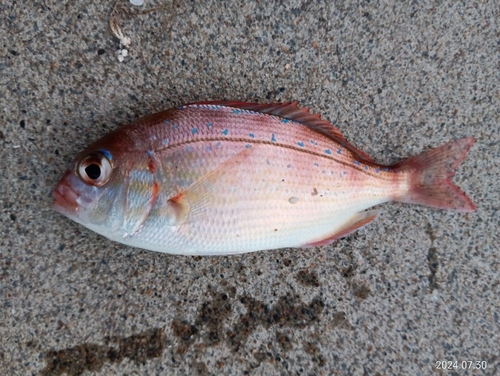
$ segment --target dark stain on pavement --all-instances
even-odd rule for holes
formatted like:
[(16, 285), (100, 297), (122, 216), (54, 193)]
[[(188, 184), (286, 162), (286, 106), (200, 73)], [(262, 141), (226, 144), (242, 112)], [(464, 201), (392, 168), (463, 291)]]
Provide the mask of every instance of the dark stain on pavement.
[(276, 334), (276, 340), (279, 345), (280, 343), (281, 348), (285, 351), (289, 351), (289, 350), (293, 349), (293, 345), (290, 334), (286, 332), (277, 331)]
[(226, 291), (221, 293), (214, 290), (209, 285), (208, 292), (213, 298), (202, 303), (198, 310), (198, 316), (193, 324), (185, 320), (177, 319), (173, 320), (171, 325), (174, 335), (181, 341), (177, 351), (180, 355), (188, 350), (189, 346), (199, 334), (199, 328), (205, 328), (203, 336), (207, 345), (211, 346), (219, 344), (222, 338), (223, 332), (223, 321), (231, 314), (232, 310), (231, 299), (234, 298), (235, 288), (230, 288)]
[(345, 328), (343, 329), (351, 330), (352, 328), (345, 313), (340, 311), (341, 312), (335, 312), (333, 316), (332, 325), (334, 327)]
[(196, 362), (196, 360), (193, 364), (192, 369), (193, 375), (196, 376), (205, 376), (210, 374), (208, 368), (206, 364), (202, 362)]
[(367, 298), (371, 293), (371, 291), (368, 286), (364, 284), (360, 284), (354, 283), (353, 286), (353, 292), (355, 296), (359, 299), (363, 300)]
[[(319, 322), (325, 306), (324, 301), (318, 296), (308, 303), (303, 303), (298, 294), (290, 293), (278, 298), (274, 303), (268, 304), (247, 295), (237, 296), (235, 287), (228, 287), (221, 292), (209, 287), (207, 294), (210, 298), (203, 302), (198, 308), (198, 313), (193, 323), (185, 319), (174, 319), (171, 326), (174, 335), (178, 340), (177, 353), (182, 356), (196, 340), (201, 339), (205, 347), (217, 346), (224, 342), (235, 353), (244, 348), (249, 336), (260, 327), (268, 329), (275, 327), (276, 340), (279, 345), (276, 349), (259, 351), (253, 355), (257, 360), (261, 358), (278, 363), (283, 361), (279, 353), (290, 351), (294, 346), (292, 328), (304, 328)], [(160, 357), (166, 347), (167, 341), (164, 328), (156, 328), (127, 337), (105, 337), (103, 345), (92, 343), (86, 343), (73, 347), (60, 350), (51, 350), (45, 353), (47, 365), (40, 375), (63, 375), (74, 376), (89, 372), (98, 372), (105, 363), (118, 363), (127, 358), (137, 363), (144, 363), (150, 359)], [(246, 307), (246, 313), (241, 314), (236, 319), (234, 324), (228, 331), (227, 323), (234, 310), (233, 305), (238, 303)], [(317, 354), (316, 347), (308, 346), (312, 349), (310, 353), (320, 366), (324, 363), (321, 356)], [(195, 371), (199, 374), (205, 373), (207, 365), (197, 362)], [(313, 274), (306, 277), (307, 281), (314, 281), (317, 276)]]
[(64, 373), (69, 376), (80, 375), (87, 371), (92, 372), (96, 372), (106, 363), (116, 363), (121, 362), (125, 357), (137, 363), (144, 363), (149, 359), (155, 358), (160, 356), (164, 350), (166, 341), (164, 328), (154, 328), (141, 333), (126, 337), (107, 337), (104, 345), (89, 343), (61, 350), (54, 350), (48, 351), (45, 355), (47, 364), (41, 375), (47, 375), (56, 376)]
[(320, 353), (318, 346), (312, 342), (304, 342), (303, 347), (306, 353), (307, 353), (313, 356), (312, 360), (314, 361), (312, 362), (317, 362), (319, 366), (323, 366), (326, 364), (326, 360), (324, 356)]
[(431, 246), (429, 248), (427, 256), (428, 266), (430, 273), (428, 277), (429, 283), (429, 289), (431, 292), (435, 289), (439, 288), (438, 283), (436, 277), (439, 267), (439, 263), (438, 252), (434, 245), (435, 237), (434, 232), (430, 223), (427, 223), (426, 231), (429, 236), (431, 240)]
[(298, 282), (305, 286), (312, 287), (318, 287), (322, 284), (320, 284), (318, 276), (316, 272), (312, 271), (312, 272), (307, 269), (303, 269), (297, 273), (297, 277), (296, 278)]
[[(231, 350), (236, 353), (244, 348), (249, 336), (260, 327), (268, 329), (276, 325), (276, 338), (282, 351), (287, 351), (293, 348), (292, 335), (285, 328), (304, 328), (319, 322), (325, 305), (321, 298), (316, 297), (309, 303), (302, 302), (298, 295), (290, 293), (281, 297), (273, 304), (267, 304), (248, 295), (236, 296), (236, 289), (233, 287), (223, 292), (209, 291), (213, 298), (201, 304), (194, 322), (190, 322), (183, 319), (177, 319), (172, 322), (172, 329), (174, 334), (180, 342), (177, 352), (181, 354), (185, 353), (191, 344), (201, 338), (205, 346), (219, 345), (223, 340)], [(246, 308), (246, 313), (240, 314), (235, 323), (229, 330), (224, 329), (224, 324), (234, 310), (233, 306), (237, 301)], [(270, 350), (261, 350), (254, 354), (257, 360), (270, 359), (276, 360), (276, 354), (270, 355)]]
[(245, 344), (248, 337), (259, 325), (268, 328), (276, 324), (282, 327), (303, 328), (319, 321), (324, 306), (324, 302), (318, 298), (313, 299), (309, 304), (305, 304), (299, 300), (298, 296), (293, 294), (289, 294), (282, 297), (271, 307), (262, 302), (249, 297), (240, 297), (240, 302), (246, 306), (247, 313), (240, 316), (239, 320), (233, 327), (232, 331), (228, 333), (227, 341), (230, 348), (235, 352), (239, 350), (241, 346)]

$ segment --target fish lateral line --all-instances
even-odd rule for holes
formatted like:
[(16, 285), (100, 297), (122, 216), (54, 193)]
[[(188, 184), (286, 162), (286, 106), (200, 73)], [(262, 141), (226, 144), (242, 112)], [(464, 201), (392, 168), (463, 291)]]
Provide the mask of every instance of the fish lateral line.
[[(163, 147), (157, 148), (154, 151), (159, 152), (201, 142), (239, 142), (258, 145), (269, 145), (288, 149), (330, 160), (342, 165), (350, 169), (353, 169), (366, 175), (376, 177), (385, 180), (391, 180), (391, 178), (380, 173), (381, 171), (390, 173), (391, 169), (389, 166), (381, 165), (371, 162), (363, 161), (363, 165), (362, 163), (353, 158), (353, 162), (358, 162), (358, 164), (346, 162), (343, 160), (335, 158), (339, 153), (324, 154), (291, 145), (263, 140), (257, 140), (249, 138), (230, 138), (226, 137), (222, 138), (218, 137), (208, 137), (206, 138), (199, 138), (192, 140), (187, 140), (176, 143), (172, 143)], [(368, 171), (366, 168), (368, 166)]]

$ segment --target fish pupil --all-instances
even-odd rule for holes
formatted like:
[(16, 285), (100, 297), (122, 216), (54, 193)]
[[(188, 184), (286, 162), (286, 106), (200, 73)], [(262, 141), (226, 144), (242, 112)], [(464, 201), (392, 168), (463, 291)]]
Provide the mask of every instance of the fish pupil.
[(95, 164), (90, 164), (85, 168), (85, 172), (86, 172), (89, 178), (94, 180), (99, 178), (101, 174), (101, 170), (99, 165)]

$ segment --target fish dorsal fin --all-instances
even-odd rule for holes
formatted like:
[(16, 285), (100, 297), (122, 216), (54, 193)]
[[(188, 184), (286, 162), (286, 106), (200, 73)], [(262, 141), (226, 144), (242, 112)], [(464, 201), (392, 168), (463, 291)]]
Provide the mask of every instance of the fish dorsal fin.
[(370, 156), (347, 141), (338, 128), (334, 126), (328, 121), (324, 119), (318, 114), (311, 114), (309, 108), (298, 108), (298, 102), (263, 104), (238, 101), (208, 101), (192, 103), (189, 105), (214, 105), (230, 107), (263, 113), (280, 117), (299, 122), (314, 131), (320, 133), (345, 147), (355, 154), (360, 159), (370, 162), (374, 162)]

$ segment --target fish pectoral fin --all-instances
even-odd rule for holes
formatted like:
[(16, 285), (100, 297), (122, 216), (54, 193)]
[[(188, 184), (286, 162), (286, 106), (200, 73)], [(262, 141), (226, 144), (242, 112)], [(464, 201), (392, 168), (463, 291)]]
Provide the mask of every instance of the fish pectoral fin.
[(185, 209), (187, 206), (187, 212), (184, 222), (192, 222), (200, 219), (205, 219), (210, 216), (209, 211), (214, 207), (224, 204), (225, 198), (222, 192), (227, 192), (227, 185), (235, 184), (239, 181), (235, 177), (237, 172), (254, 152), (257, 147), (253, 147), (241, 151), (201, 177), (181, 192), (178, 196), (183, 197), (180, 203)]
[(323, 239), (322, 239), (308, 243), (302, 246), (307, 248), (321, 246), (330, 244), (339, 239), (349, 235), (355, 231), (360, 229), (375, 220), (380, 213), (380, 211), (376, 210), (372, 210), (368, 211), (357, 213), (349, 220), (339, 229), (333, 234), (329, 235)]

